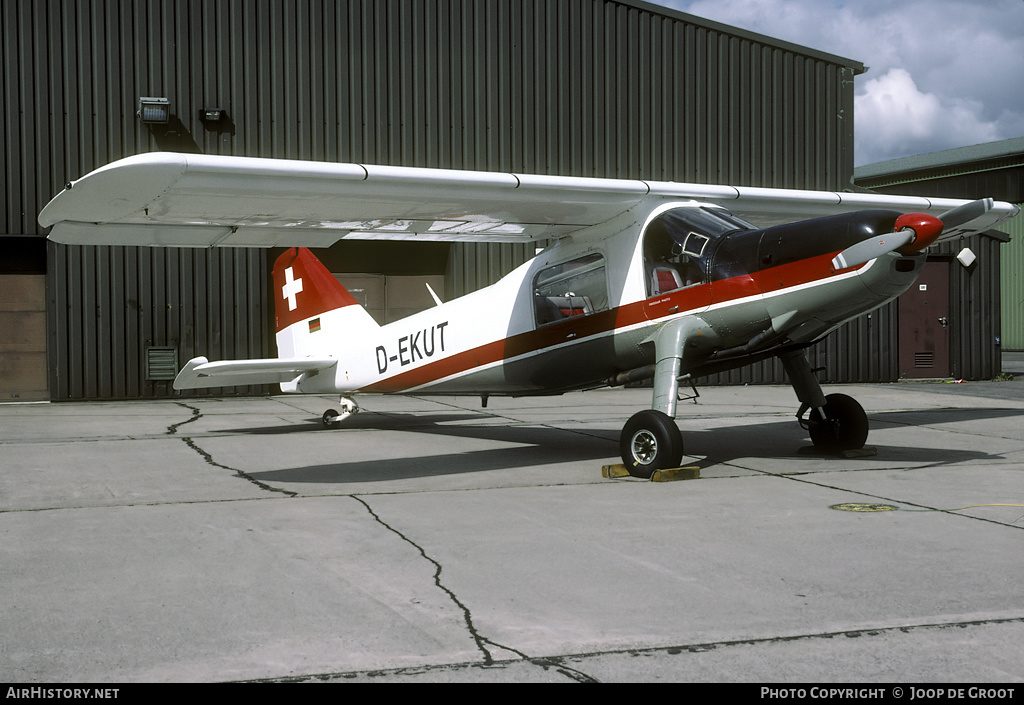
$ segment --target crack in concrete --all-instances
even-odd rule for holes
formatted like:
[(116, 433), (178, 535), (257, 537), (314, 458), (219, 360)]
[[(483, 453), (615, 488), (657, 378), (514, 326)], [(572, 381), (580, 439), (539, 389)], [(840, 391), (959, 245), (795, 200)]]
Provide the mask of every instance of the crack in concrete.
[(483, 666), (494, 666), (497, 662), (491, 649), (500, 649), (516, 655), (522, 660), (544, 668), (554, 668), (564, 675), (579, 682), (598, 682), (587, 674), (567, 666), (557, 658), (533, 658), (515, 648), (501, 644), (484, 636), (475, 625), (472, 614), (468, 606), (460, 600), (453, 590), (445, 585), (441, 579), (443, 568), (439, 561), (427, 554), (424, 548), (400, 531), (383, 520), (361, 496), (349, 495), (364, 506), (373, 519), (383, 527), (394, 534), (417, 550), (422, 557), (434, 567), (434, 585), (446, 594), (461, 612), (467, 628), (483, 658)]
[(552, 668), (563, 675), (577, 682), (584, 683), (600, 683), (598, 679), (577, 669), (567, 666), (562, 659), (555, 657), (549, 657), (547, 658), (532, 658), (526, 659), (531, 663), (545, 669)]
[(664, 652), (674, 656), (684, 652), (699, 653), (725, 647), (793, 642), (814, 639), (829, 639), (838, 637), (857, 638), (868, 636), (877, 636), (895, 632), (908, 633), (929, 629), (949, 629), (1012, 623), (1024, 623), (1024, 616), (986, 619), (876, 627), (828, 632), (745, 639), (730, 640), (663, 647), (656, 647), (575, 654), (562, 658), (580, 658), (613, 654), (638, 654)]
[[(1024, 623), (1024, 617), (999, 618), (854, 629), (840, 631), (672, 645), (643, 648), (611, 649), (600, 651), (584, 652), (539, 658), (525, 658), (529, 663), (546, 668), (553, 668), (567, 676), (581, 682), (600, 682), (566, 665), (565, 661), (621, 655), (638, 656), (663, 654), (672, 656), (702, 653), (735, 646), (750, 646), (842, 637), (853, 638), (872, 637), (897, 632), (908, 634), (929, 629), (963, 629), (971, 627), (1015, 623)], [(501, 668), (516, 661), (501, 661), (490, 664), (465, 663), (430, 665), (389, 669), (312, 674), (279, 678), (268, 678), (245, 682), (291, 682), (330, 681), (337, 679), (347, 679), (415, 675), (436, 672), (493, 667)]]
[[(279, 488), (276, 488), (258, 480), (242, 470), (222, 464), (214, 460), (212, 455), (197, 445), (192, 437), (181, 436), (181, 440), (190, 448), (196, 452), (211, 466), (227, 470), (234, 473), (238, 477), (247, 481), (266, 491), (283, 494), (290, 497), (296, 497), (299, 493)], [(180, 402), (175, 402), (180, 406), (192, 411), (192, 416), (187, 420), (168, 426), (167, 435), (175, 435), (180, 427), (186, 424), (194, 422), (203, 417), (200, 409)]]
[(196, 421), (202, 417), (202, 414), (200, 409), (196, 407), (190, 406), (181, 402), (176, 402), (177, 405), (192, 411), (192, 416), (187, 420), (168, 426), (167, 431), (168, 436), (176, 434), (179, 427)]
[[(427, 554), (425, 549), (401, 532), (384, 521), (372, 508), (367, 501), (358, 496), (352, 495), (352, 498), (364, 506), (367, 511), (376, 522), (416, 549), (424, 559), (434, 566), (434, 584), (447, 595), (463, 614), (463, 618), (472, 637), (483, 656), (485, 664), (489, 665), (493, 663), (493, 657), (486, 645), (498, 646), (483, 638), (476, 628), (469, 608), (461, 602), (455, 593), (441, 582), (442, 565), (438, 561)], [(510, 649), (514, 653), (519, 653)]]
[(195, 443), (191, 437), (181, 437), (181, 440), (190, 448), (196, 452), (211, 466), (227, 470), (234, 473), (238, 477), (247, 481), (255, 485), (261, 489), (270, 492), (279, 493), (289, 497), (298, 497), (299, 493), (271, 486), (253, 477), (247, 473), (239, 469), (222, 464), (214, 460), (211, 454), (201, 448)]

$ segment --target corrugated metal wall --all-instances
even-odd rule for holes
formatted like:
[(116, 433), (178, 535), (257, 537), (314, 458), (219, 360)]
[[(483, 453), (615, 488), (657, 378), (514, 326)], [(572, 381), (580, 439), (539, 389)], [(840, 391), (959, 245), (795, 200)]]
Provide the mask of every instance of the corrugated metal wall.
[[(950, 359), (952, 377), (970, 380), (993, 379), (1001, 370), (1001, 348), (997, 343), (1001, 327), (1001, 311), (999, 283), (1002, 240), (990, 237), (977, 235), (960, 241), (944, 243), (939, 252), (948, 254), (950, 258)], [(967, 269), (953, 258), (965, 247), (970, 247), (978, 259)]]
[[(62, 246), (51, 243), (49, 280), (50, 392), (52, 399), (78, 399), (164, 397), (174, 395), (169, 379), (151, 379), (146, 370), (147, 351), (154, 347), (172, 347), (178, 351), (177, 367), (200, 353), (212, 360), (272, 356), (268, 331), (274, 330), (262, 303), (268, 300), (267, 264), (264, 250), (195, 249)], [(238, 393), (267, 392), (265, 387), (235, 389)]]
[[(860, 64), (683, 15), (636, 0), (177, 0), (41, 0), (0, 3), (2, 53), (0, 137), (6, 183), (1, 227), (8, 233), (37, 233), (36, 213), (65, 181), (122, 156), (159, 149), (238, 155), (787, 187), (842, 189), (852, 172), (852, 79)], [(162, 395), (166, 389), (140, 381), (133, 364), (102, 348), (127, 344), (127, 357), (137, 357), (147, 339), (158, 345), (181, 344), (181, 355), (263, 356), (270, 334), (265, 294), (249, 281), (216, 273), (267, 270), (261, 254), (239, 250), (204, 259), (146, 251), (115, 253), (52, 246), (50, 286), (55, 334), (53, 399)], [(459, 246), (452, 246), (449, 269), (450, 293), (459, 294), (487, 283), (533, 254), (530, 247)], [(866, 379), (886, 344), (877, 324), (842, 333), (836, 346), (815, 354), (844, 369), (839, 378)], [(173, 302), (191, 298), (194, 319), (207, 301), (209, 339), (234, 341), (216, 350), (188, 346), (189, 319)], [(175, 118), (167, 128), (149, 130), (134, 117), (139, 96), (169, 97)], [(166, 296), (174, 322), (138, 334), (130, 301), (150, 300), (158, 307)], [(94, 311), (94, 293), (118, 288), (122, 265), (139, 273), (120, 298)], [(781, 366), (765, 363), (742, 377), (743, 381), (783, 381)], [(212, 130), (198, 119), (199, 108), (225, 108), (229, 121)], [(228, 334), (228, 325), (247, 315), (260, 334)], [(844, 350), (852, 344), (865, 349), (847, 364)], [(185, 294), (201, 281), (210, 283), (202, 294)], [(151, 307), (144, 317), (155, 321), (165, 315)]]
[[(164, 148), (215, 152), (222, 135), (196, 128), (196, 113), (205, 90), (203, 58), (216, 54), (195, 13), (208, 3), (63, 0), (0, 3), (0, 39), (3, 55), (0, 145), (5, 156), (2, 226), (8, 234), (41, 233), (35, 216), (62, 184), (108, 162), (132, 154)], [(147, 349), (154, 347), (176, 347), (180, 363), (201, 353), (213, 359), (268, 356), (273, 329), (267, 310), (267, 261), (261, 250), (187, 251), (154, 248), (70, 247), (48, 245), (47, 303), (50, 398), (55, 399), (162, 397), (173, 394), (169, 381), (149, 379), (146, 372)], [(135, 116), (139, 96), (169, 95), (179, 119), (160, 132), (150, 132)], [(215, 20), (225, 32), (228, 6), (223, 3)], [(267, 392), (267, 386), (226, 391)]]
[(1001, 278), (1002, 286), (1001, 315), (1002, 319), (1001, 332), (1003, 350), (1024, 351), (1024, 275), (1024, 216), (1019, 216), (1002, 227), (1012, 237), (1011, 242), (1001, 248)]
[[(1000, 230), (1015, 238), (1008, 246), (999, 237), (975, 236), (963, 241), (943, 243), (936, 253), (950, 260), (951, 348), (952, 376), (970, 380), (990, 379), (1001, 372), (1001, 351), (1024, 349), (1024, 298), (1020, 274), (1024, 269), (1021, 240), (1023, 219), (1019, 216), (1000, 225)], [(859, 179), (858, 184), (885, 193), (970, 199), (990, 197), (1015, 203), (1024, 202), (1024, 169), (1018, 156), (947, 165), (903, 173), (895, 173)], [(978, 259), (971, 267), (965, 268), (952, 259), (965, 247), (970, 247)]]
[[(965, 308), (958, 336), (959, 341), (980, 341), (984, 343), (984, 355), (975, 347), (960, 348), (964, 360), (959, 375), (968, 379), (983, 379), (991, 377), (1000, 370), (997, 358), (1001, 350), (1024, 351), (1024, 251), (1024, 216), (1020, 216), (999, 225), (999, 229), (1010, 236), (1011, 241), (1005, 245), (991, 239), (985, 243), (983, 252), (975, 251), (979, 256), (978, 264), (970, 271), (957, 273), (973, 281), (970, 298), (963, 300), (974, 304)], [(990, 197), (1018, 204), (1024, 204), (1024, 155), (1017, 154), (1004, 157), (934, 169), (922, 174), (895, 176), (890, 179), (901, 183), (878, 189), (884, 191), (901, 190), (912, 194), (966, 198)], [(999, 336), (1002, 345), (989, 347), (993, 336)], [(950, 246), (948, 251), (954, 255), (961, 247)]]

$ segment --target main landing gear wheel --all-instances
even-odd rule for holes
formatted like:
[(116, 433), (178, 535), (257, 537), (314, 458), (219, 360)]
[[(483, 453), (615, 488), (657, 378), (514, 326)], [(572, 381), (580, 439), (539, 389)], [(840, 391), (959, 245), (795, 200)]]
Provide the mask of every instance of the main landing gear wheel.
[(626, 423), (620, 437), (620, 450), (623, 463), (631, 476), (649, 479), (656, 470), (679, 467), (683, 452), (683, 442), (680, 432), (673, 419), (661, 411), (645, 410), (634, 415)]
[(868, 419), (861, 405), (855, 399), (843, 394), (832, 394), (825, 397), (826, 403), (824, 408), (825, 420), (817, 409), (812, 410), (809, 416), (808, 428), (812, 442), (817, 449), (827, 452), (839, 452), (863, 448), (868, 434)]

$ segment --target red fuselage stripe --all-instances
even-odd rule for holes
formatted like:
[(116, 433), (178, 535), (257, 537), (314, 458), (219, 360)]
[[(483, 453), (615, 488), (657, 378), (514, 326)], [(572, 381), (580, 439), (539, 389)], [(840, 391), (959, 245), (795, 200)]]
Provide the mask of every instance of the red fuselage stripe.
[(649, 321), (653, 322), (679, 311), (702, 309), (711, 303), (720, 304), (762, 294), (766, 294), (822, 280), (848, 270), (834, 270), (830, 262), (837, 252), (833, 252), (748, 274), (690, 287), (586, 316), (574, 317), (561, 322), (494, 341), (376, 382), (357, 391), (366, 392), (401, 392), (491, 364), (536, 352), (567, 342), (569, 333), (574, 334), (571, 341), (575, 343), (606, 333)]

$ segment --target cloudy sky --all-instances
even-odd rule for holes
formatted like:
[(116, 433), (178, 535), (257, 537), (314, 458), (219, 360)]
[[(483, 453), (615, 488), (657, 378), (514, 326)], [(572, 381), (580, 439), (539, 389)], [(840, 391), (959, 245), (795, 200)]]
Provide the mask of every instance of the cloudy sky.
[(856, 78), (855, 95), (856, 144), (855, 161), (858, 166), (894, 158), (1024, 136), (1024, 0), (654, 0), (681, 11), (862, 62), (870, 71)]

